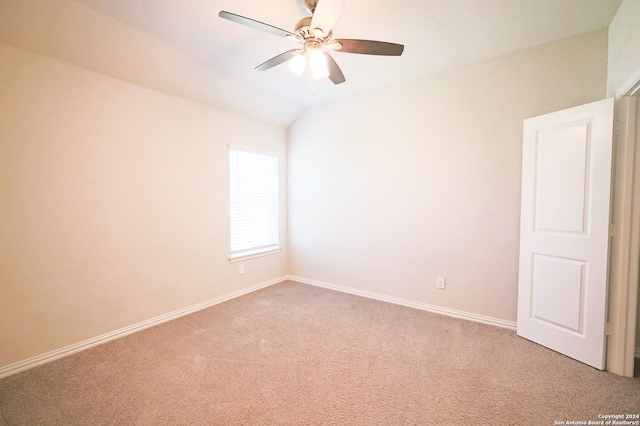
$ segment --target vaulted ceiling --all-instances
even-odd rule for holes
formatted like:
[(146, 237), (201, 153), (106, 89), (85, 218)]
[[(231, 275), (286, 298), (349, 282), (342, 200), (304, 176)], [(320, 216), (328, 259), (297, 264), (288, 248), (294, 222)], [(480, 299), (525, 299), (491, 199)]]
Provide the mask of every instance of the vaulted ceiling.
[[(110, 64), (91, 59), (91, 48), (98, 52), (117, 40), (123, 52), (136, 46), (139, 52), (128, 52), (132, 57), (147, 58), (147, 63), (153, 64), (150, 42), (126, 45), (122, 41), (135, 36), (117, 37), (115, 28), (127, 27), (146, 37), (150, 36), (190, 57), (211, 71), (211, 80), (225, 81), (216, 88), (203, 88), (211, 91), (217, 105), (229, 104), (233, 109), (260, 117), (264, 108), (282, 110), (262, 113), (262, 119), (286, 126), (307, 106), (340, 98), (422, 76), (444, 71), (463, 65), (608, 26), (622, 0), (405, 0), (400, 2), (347, 0), (333, 29), (334, 37), (379, 40), (405, 44), (405, 51), (401, 57), (383, 57), (333, 52), (346, 78), (346, 82), (336, 86), (326, 79), (315, 81), (311, 92), (308, 79), (295, 77), (284, 64), (267, 71), (255, 71), (255, 67), (268, 59), (296, 46), (292, 41), (222, 19), (217, 14), (222, 10), (240, 14), (292, 32), (299, 19), (308, 15), (301, 0), (74, 0), (66, 0), (68, 12), (59, 12), (63, 0), (44, 2), (36, 0), (0, 0), (0, 41), (36, 51), (127, 80), (125, 67), (117, 71), (109, 71)], [(57, 33), (68, 32), (66, 39), (68, 50), (79, 49), (80, 40), (95, 40), (84, 56), (68, 51), (46, 40), (55, 27)], [(96, 21), (96, 13), (116, 24), (102, 26), (87, 21), (89, 14)], [(167, 92), (180, 94), (178, 77)], [(191, 77), (190, 85), (196, 99), (199, 90)], [(160, 79), (148, 87), (162, 90)], [(140, 76), (129, 80), (140, 84)], [(157, 73), (162, 73), (161, 66), (155, 65)], [(75, 9), (91, 9), (90, 14)], [(57, 26), (51, 23), (51, 19), (59, 19)], [(101, 30), (103, 37), (94, 37)]]

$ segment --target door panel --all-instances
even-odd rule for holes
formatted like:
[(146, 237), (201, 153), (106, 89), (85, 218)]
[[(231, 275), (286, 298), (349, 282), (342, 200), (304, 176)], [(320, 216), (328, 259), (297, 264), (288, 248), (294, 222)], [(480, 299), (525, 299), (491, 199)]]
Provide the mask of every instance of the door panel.
[(582, 123), (577, 123), (568, 127), (544, 129), (539, 132), (536, 144), (535, 174), (534, 178), (536, 215), (534, 219), (536, 231), (551, 231), (584, 233), (585, 226), (585, 195), (587, 191), (588, 181), (586, 173), (589, 158), (588, 147), (588, 126)]
[(531, 315), (532, 319), (579, 334), (583, 334), (584, 326), (584, 287), (587, 262), (545, 255), (534, 254), (532, 269)]
[(525, 120), (523, 138), (523, 161), (518, 314), (517, 334), (600, 369), (604, 369), (605, 327), (611, 174), (613, 114), (613, 98)]

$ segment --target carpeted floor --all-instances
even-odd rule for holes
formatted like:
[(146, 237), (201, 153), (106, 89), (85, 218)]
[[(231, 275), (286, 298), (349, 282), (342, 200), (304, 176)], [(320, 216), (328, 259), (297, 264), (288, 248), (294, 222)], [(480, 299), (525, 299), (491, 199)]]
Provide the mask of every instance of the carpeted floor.
[(557, 422), (599, 420), (599, 415), (640, 413), (640, 379), (629, 379), (599, 371), (516, 336), (514, 332), (292, 282), (285, 282), (176, 320), (0, 380), (0, 425), (316, 425), (553, 425)]

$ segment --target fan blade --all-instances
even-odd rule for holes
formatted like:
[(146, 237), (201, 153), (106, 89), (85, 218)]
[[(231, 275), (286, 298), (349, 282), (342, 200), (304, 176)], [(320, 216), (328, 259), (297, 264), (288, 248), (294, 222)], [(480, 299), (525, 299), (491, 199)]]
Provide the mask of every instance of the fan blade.
[(336, 39), (332, 41), (339, 43), (342, 47), (338, 49), (336, 45), (336, 50), (340, 52), (363, 54), (393, 56), (399, 56), (403, 53), (404, 45), (392, 43), (368, 40), (344, 39)]
[(341, 70), (338, 65), (332, 57), (327, 52), (323, 52), (324, 55), (327, 61), (327, 65), (330, 73), (329, 78), (335, 85), (340, 84), (346, 81), (344, 76)]
[(219, 12), (219, 17), (241, 24), (248, 26), (255, 29), (267, 32), (279, 36), (290, 36), (295, 38), (295, 34), (290, 32), (273, 26), (256, 20), (232, 13), (224, 11)]
[(312, 17), (311, 26), (312, 29), (318, 28), (322, 30), (325, 36), (327, 35), (337, 20), (344, 3), (344, 0), (318, 0), (318, 2)]
[(255, 68), (256, 70), (265, 71), (290, 60), (299, 53), (299, 49), (293, 49), (288, 51), (274, 57), (263, 63)]

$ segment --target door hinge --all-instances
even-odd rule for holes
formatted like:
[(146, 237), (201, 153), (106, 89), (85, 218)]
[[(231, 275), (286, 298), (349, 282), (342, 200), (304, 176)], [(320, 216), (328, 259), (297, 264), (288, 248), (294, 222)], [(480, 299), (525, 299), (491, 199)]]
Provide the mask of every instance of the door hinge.
[(613, 125), (614, 136), (618, 136), (623, 134), (626, 133), (626, 123), (624, 122), (614, 122)]
[(609, 336), (613, 334), (613, 324), (609, 323), (606, 323), (605, 326), (605, 335), (609, 335)]
[(611, 237), (615, 237), (617, 234), (617, 225), (615, 224), (610, 224), (609, 231), (609, 236)]

